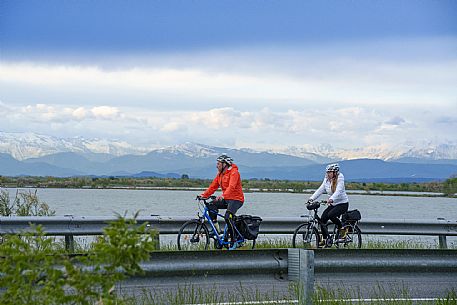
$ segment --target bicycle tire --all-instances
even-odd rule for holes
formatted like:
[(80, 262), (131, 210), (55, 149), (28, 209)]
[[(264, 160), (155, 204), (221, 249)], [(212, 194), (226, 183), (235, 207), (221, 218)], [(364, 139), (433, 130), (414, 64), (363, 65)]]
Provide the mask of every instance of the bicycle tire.
[(208, 229), (206, 225), (198, 220), (194, 219), (186, 222), (182, 226), (179, 231), (177, 239), (178, 250), (184, 251), (199, 250), (207, 250), (210, 243), (210, 238)]
[(318, 230), (311, 224), (305, 223), (298, 226), (295, 230), (293, 235), (292, 244), (293, 248), (306, 248), (308, 249), (319, 248), (320, 238)]
[(362, 236), (361, 231), (357, 224), (354, 227), (354, 233), (353, 233), (356, 237), (357, 235), (357, 241), (356, 246), (357, 248), (361, 248), (362, 246)]
[(334, 245), (338, 248), (339, 248), (341, 244), (344, 248), (353, 248), (360, 249), (362, 245), (362, 237), (360, 228), (355, 224), (349, 226), (350, 230), (347, 234), (348, 237), (343, 241), (338, 241), (340, 240), (340, 234), (338, 230), (336, 230), (335, 239), (337, 241)]

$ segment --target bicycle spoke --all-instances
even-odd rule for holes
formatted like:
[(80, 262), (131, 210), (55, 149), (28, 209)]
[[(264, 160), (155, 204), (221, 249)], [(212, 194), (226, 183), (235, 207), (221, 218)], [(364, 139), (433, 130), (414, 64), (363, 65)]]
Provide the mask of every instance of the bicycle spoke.
[(314, 249), (318, 247), (319, 243), (319, 235), (316, 229), (311, 225), (305, 224), (301, 224), (295, 231), (293, 237), (293, 247), (297, 248)]
[(178, 235), (178, 250), (205, 250), (208, 248), (210, 240), (208, 230), (205, 224), (200, 223), (198, 220), (191, 220), (193, 221), (186, 222), (181, 228)]

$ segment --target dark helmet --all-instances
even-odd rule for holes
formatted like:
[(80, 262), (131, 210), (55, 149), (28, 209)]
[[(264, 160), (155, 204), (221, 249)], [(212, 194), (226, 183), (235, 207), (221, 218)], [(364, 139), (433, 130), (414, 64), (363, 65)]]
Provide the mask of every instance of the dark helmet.
[(225, 163), (229, 165), (230, 166), (232, 165), (233, 161), (234, 160), (230, 157), (224, 154), (220, 155), (217, 159), (218, 162)]

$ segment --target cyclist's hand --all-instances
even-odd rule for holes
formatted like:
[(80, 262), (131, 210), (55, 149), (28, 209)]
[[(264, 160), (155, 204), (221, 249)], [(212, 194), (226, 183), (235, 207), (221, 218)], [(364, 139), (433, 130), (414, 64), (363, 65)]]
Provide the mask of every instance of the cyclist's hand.
[(196, 200), (205, 200), (206, 198), (201, 195), (197, 195)]
[(216, 199), (217, 201), (221, 201), (225, 199), (224, 198), (223, 196), (217, 196)]
[(332, 206), (333, 201), (334, 203), (333, 199), (330, 199), (327, 201), (328, 205)]
[(314, 200), (312, 199), (308, 199), (307, 203), (305, 204), (310, 204), (314, 202)]

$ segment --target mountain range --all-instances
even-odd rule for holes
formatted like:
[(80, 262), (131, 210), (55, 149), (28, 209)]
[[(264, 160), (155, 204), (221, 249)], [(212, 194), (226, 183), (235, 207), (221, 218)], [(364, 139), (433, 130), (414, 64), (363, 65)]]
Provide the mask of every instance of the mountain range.
[(94, 176), (172, 177), (180, 177), (185, 174), (195, 178), (212, 178), (215, 174), (215, 158), (222, 153), (228, 153), (236, 162), (244, 179), (260, 178), (299, 180), (322, 180), (325, 163), (338, 161), (347, 180), (356, 181), (417, 182), (443, 180), (457, 174), (457, 145), (451, 143), (432, 146), (416, 147), (407, 144), (393, 152), (382, 146), (362, 149), (346, 150), (337, 150), (328, 145), (321, 145), (317, 147), (291, 147), (278, 151), (257, 151), (250, 149), (234, 149), (191, 143), (159, 148), (149, 148), (139, 147), (125, 142), (95, 139), (89, 140), (82, 138), (63, 139), (31, 133), (8, 133), (0, 132), (0, 175), (7, 176), (29, 175), (34, 176), (54, 176), (61, 177), (89, 175)]

